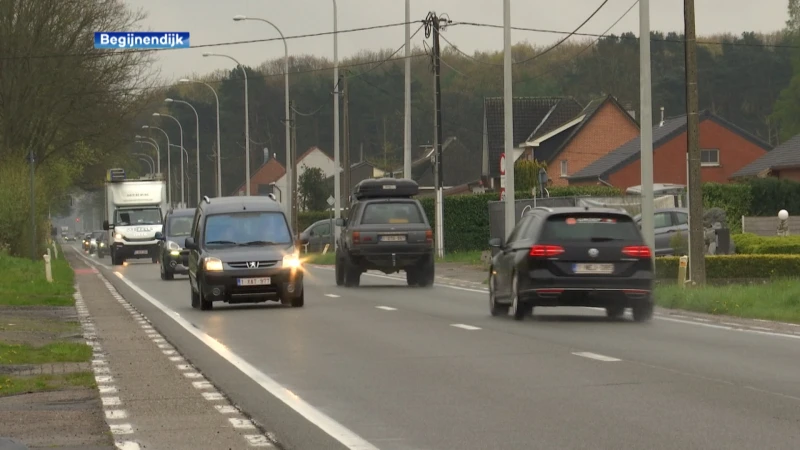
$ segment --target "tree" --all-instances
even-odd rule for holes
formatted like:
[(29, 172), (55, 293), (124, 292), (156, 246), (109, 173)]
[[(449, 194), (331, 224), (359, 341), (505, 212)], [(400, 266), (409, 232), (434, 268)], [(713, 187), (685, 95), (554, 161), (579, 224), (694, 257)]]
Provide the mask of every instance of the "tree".
[(539, 182), (539, 172), (540, 168), (546, 169), (546, 164), (536, 161), (519, 159), (521, 160), (516, 161), (514, 167), (514, 181), (516, 191), (530, 193), (535, 187), (538, 188)]
[(323, 211), (328, 207), (327, 203), (327, 199), (330, 194), (326, 186), (324, 173), (318, 168), (306, 168), (300, 176), (298, 180), (298, 186), (299, 202), (302, 208), (309, 211)]

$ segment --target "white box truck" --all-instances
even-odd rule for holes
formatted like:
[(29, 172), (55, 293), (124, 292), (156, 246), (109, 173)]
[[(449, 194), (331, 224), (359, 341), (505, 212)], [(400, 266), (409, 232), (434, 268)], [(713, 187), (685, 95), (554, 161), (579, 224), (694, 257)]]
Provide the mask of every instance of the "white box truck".
[(128, 259), (137, 259), (150, 258), (155, 264), (158, 260), (159, 241), (155, 237), (156, 233), (162, 231), (163, 217), (167, 210), (166, 193), (166, 185), (163, 180), (145, 179), (124, 179), (124, 175), (112, 177), (111, 172), (119, 169), (111, 169), (106, 184), (106, 218), (102, 227), (109, 232), (109, 245), (112, 264), (121, 265)]

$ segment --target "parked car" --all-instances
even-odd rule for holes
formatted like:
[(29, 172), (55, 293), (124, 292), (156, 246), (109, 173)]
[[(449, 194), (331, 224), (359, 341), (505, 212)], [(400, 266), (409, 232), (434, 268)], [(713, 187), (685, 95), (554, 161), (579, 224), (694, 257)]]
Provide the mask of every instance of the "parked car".
[[(666, 208), (662, 209), (655, 209), (654, 214), (655, 256), (667, 256), (675, 254), (675, 249), (672, 248), (673, 240), (678, 234), (682, 235), (683, 240), (688, 243), (688, 234), (689, 230), (688, 219), (688, 209), (684, 208)], [(633, 218), (637, 225), (641, 230), (641, 213)]]
[(322, 251), (327, 244), (333, 245), (332, 234), (334, 223), (334, 219), (325, 219), (313, 223), (302, 232), (299, 239), (304, 246), (307, 253), (318, 253)]
[(197, 207), (190, 237), (185, 238), (184, 247), (189, 250), (188, 267), (192, 307), (211, 311), (214, 302), (237, 303), (252, 303), (275, 301), (294, 307), (304, 307), (304, 272), (297, 245), (293, 240), (292, 230), (280, 204), (271, 196), (238, 196), (209, 199), (205, 196)]
[(170, 209), (166, 214), (163, 223), (162, 232), (157, 232), (155, 236), (159, 241), (159, 252), (160, 274), (162, 280), (173, 280), (176, 273), (181, 274), (188, 274), (188, 264), (189, 250), (184, 248), (182, 244), (186, 237), (190, 237), (196, 209), (194, 208), (187, 208), (185, 209)]
[(335, 270), (336, 285), (350, 287), (359, 286), (361, 274), (369, 270), (377, 270), (387, 274), (405, 271), (408, 285), (426, 287), (433, 286), (435, 273), (433, 247), (433, 231), (424, 210), (418, 200), (413, 198), (419, 191), (418, 184), (410, 179), (381, 178), (360, 181), (355, 187), (348, 217), (337, 219), (336, 225), (342, 227), (336, 251)]
[(625, 212), (616, 209), (563, 207), (557, 208), (538, 207), (531, 210), (522, 217), (505, 242), (498, 238), (490, 239), (490, 246), (499, 250), (492, 259), (489, 271), (489, 299), (490, 313), (494, 316), (510, 314), (518, 321), (533, 313), (533, 307), (603, 307), (610, 318), (621, 318), (626, 308), (631, 308), (636, 321), (649, 321), (653, 314), (653, 301), (654, 267), (653, 256), (633, 218)]

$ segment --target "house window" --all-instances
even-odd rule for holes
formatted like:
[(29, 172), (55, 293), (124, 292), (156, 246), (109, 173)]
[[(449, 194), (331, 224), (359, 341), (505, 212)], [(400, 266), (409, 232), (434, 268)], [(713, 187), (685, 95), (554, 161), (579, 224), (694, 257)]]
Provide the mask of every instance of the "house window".
[(567, 160), (563, 160), (561, 161), (560, 162), (560, 167), (561, 175), (562, 177), (566, 177), (568, 174), (568, 162)]
[(719, 149), (701, 149), (701, 166), (720, 166), (719, 157)]

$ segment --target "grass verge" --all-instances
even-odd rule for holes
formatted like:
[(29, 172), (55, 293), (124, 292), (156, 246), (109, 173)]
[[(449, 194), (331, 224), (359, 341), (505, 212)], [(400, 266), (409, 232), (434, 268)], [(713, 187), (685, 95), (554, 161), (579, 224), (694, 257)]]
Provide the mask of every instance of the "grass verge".
[(31, 377), (0, 376), (0, 397), (28, 393), (58, 390), (74, 387), (91, 388), (95, 388), (96, 384), (94, 376), (92, 372), (75, 372), (77, 373), (53, 375), (42, 375)]
[(717, 315), (725, 315), (737, 317), (800, 323), (800, 279), (783, 279), (763, 284), (690, 287), (682, 288), (676, 285), (663, 285), (657, 287), (655, 299), (658, 305), (663, 307)]
[(35, 347), (24, 344), (13, 345), (0, 342), (0, 364), (6, 364), (10, 365), (19, 364), (39, 364), (63, 362), (85, 362), (90, 360), (92, 356), (92, 349), (88, 345), (69, 342), (56, 342), (39, 347)]
[(50, 283), (46, 281), (44, 260), (31, 261), (30, 259), (13, 257), (6, 254), (0, 254), (0, 306), (74, 306), (74, 273), (66, 260), (62, 258), (63, 253), (59, 250), (59, 258), (52, 261), (52, 273), (54, 282)]

